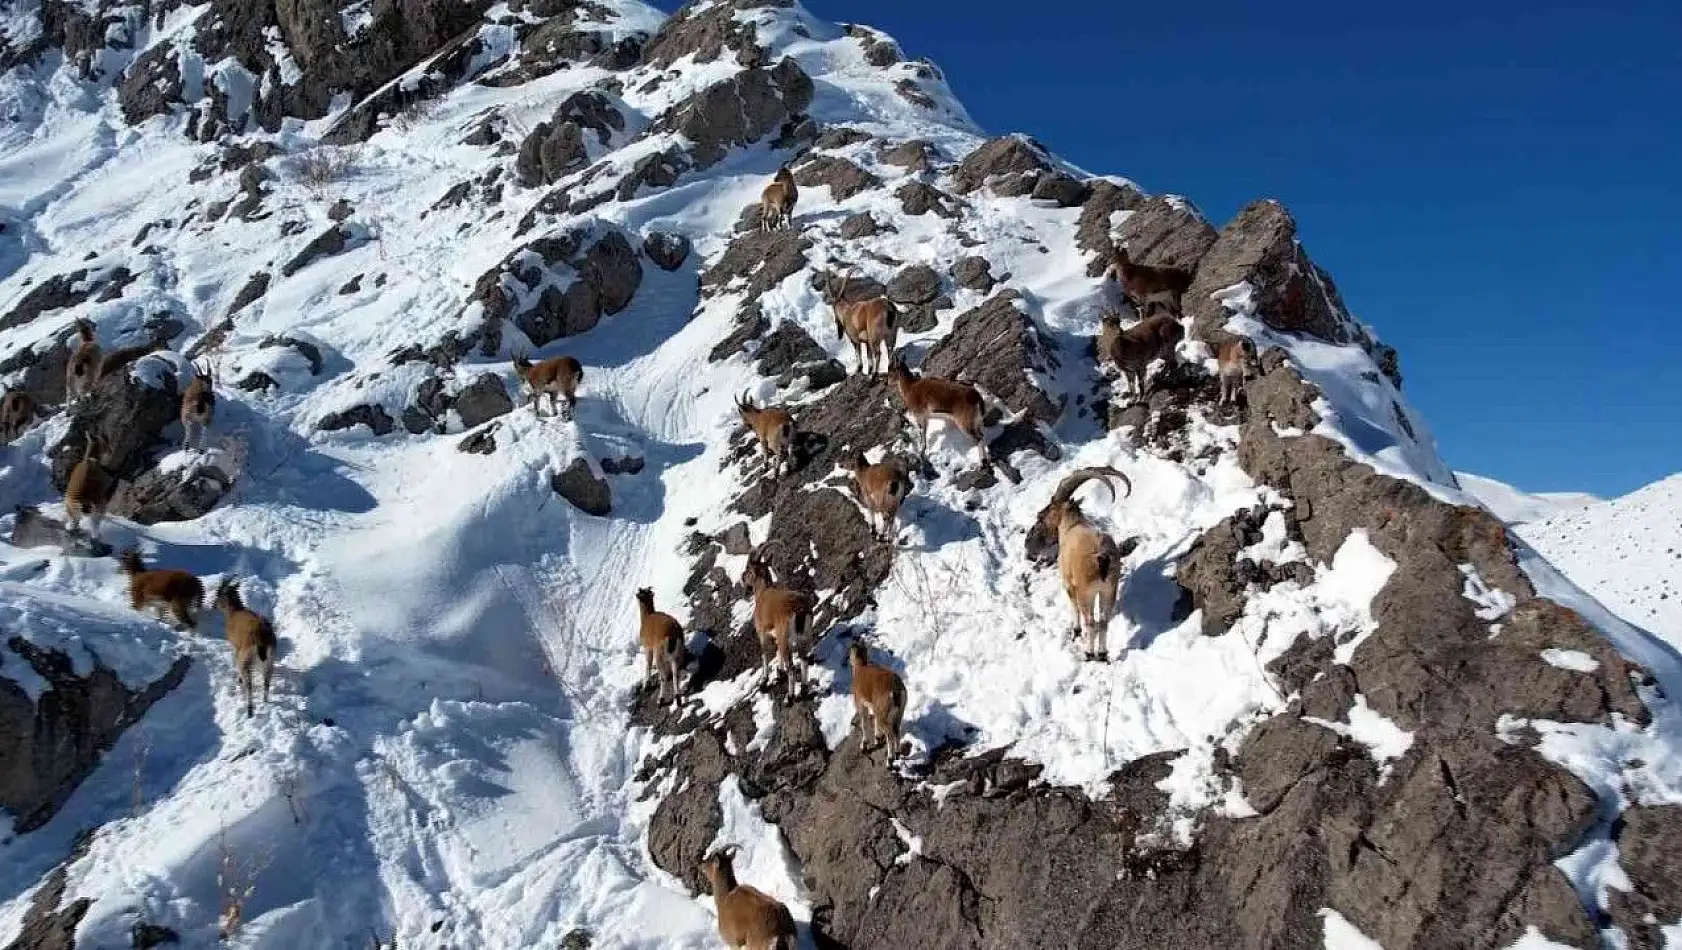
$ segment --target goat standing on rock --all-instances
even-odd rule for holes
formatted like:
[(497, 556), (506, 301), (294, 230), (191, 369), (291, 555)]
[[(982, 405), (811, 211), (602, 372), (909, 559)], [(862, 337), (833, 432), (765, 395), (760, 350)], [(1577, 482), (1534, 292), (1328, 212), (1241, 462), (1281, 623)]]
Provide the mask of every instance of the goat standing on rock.
[(789, 227), (792, 220), (792, 213), (798, 198), (798, 189), (791, 173), (786, 165), (779, 168), (772, 182), (763, 189), (760, 207), (760, 230), (766, 231)]
[(94, 330), (94, 325), (86, 319), (78, 319), (75, 324), (79, 340), (67, 366), (66, 375), (66, 401), (72, 404), (78, 402), (89, 394), (101, 373), (102, 355)]
[(1175, 315), (1182, 313), (1181, 297), (1191, 284), (1193, 273), (1177, 269), (1144, 265), (1132, 262), (1126, 244), (1116, 244), (1107, 273), (1119, 282), (1124, 295), (1140, 315), (1147, 313), (1147, 302), (1159, 298), (1165, 301)]
[(116, 478), (107, 465), (102, 453), (96, 450), (96, 439), (90, 432), (86, 437), (86, 447), (83, 458), (72, 468), (65, 491), (64, 501), (68, 531), (78, 532), (84, 515), (89, 519), (91, 535), (97, 538), (108, 505), (116, 487)]
[(795, 426), (791, 414), (782, 408), (756, 406), (745, 391), (735, 402), (742, 421), (754, 434), (766, 459), (773, 463), (773, 476), (784, 474), (794, 469)]
[(753, 595), (753, 624), (761, 649), (763, 682), (770, 685), (773, 654), (787, 676), (787, 694), (790, 701), (798, 697), (805, 679), (805, 661), (797, 660), (793, 642), (797, 636), (803, 641), (809, 636), (816, 604), (812, 594), (775, 585), (771, 569), (758, 551), (749, 554), (741, 581)]
[(838, 334), (850, 343), (858, 357), (860, 373), (875, 376), (883, 366), (891, 365), (897, 341), (899, 315), (895, 305), (884, 296), (879, 295), (866, 300), (848, 301), (845, 297), (849, 276), (844, 274), (837, 280), (826, 277), (824, 298), (831, 305)]
[(1217, 352), (1218, 375), (1220, 386), (1219, 402), (1224, 405), (1230, 402), (1236, 404), (1242, 395), (1245, 381), (1256, 374), (1259, 364), (1255, 343), (1249, 337), (1241, 337), (1221, 344)]
[(1131, 494), (1131, 481), (1121, 472), (1108, 466), (1083, 468), (1064, 478), (1030, 530), (1027, 545), (1029, 557), (1040, 561), (1055, 544), (1060, 576), (1074, 612), (1074, 635), (1084, 635), (1085, 659), (1108, 661), (1107, 639), (1108, 627), (1114, 613), (1124, 566), (1121, 547), (1087, 519), (1072, 495), (1087, 481), (1102, 480), (1115, 497), (1114, 479), (1119, 479)]
[(840, 463), (841, 467), (851, 472), (859, 498), (866, 510), (873, 535), (880, 540), (891, 540), (897, 522), (898, 512), (913, 488), (910, 478), (898, 463), (889, 461), (873, 464), (869, 463), (862, 452), (856, 452), (843, 458)]
[(0, 443), (10, 443), (26, 431), (35, 418), (38, 407), (35, 397), (29, 393), (21, 390), (12, 390), (0, 399)]
[(1168, 368), (1174, 366), (1178, 344), (1185, 338), (1185, 331), (1178, 319), (1166, 314), (1154, 314), (1125, 329), (1121, 327), (1119, 314), (1109, 311), (1101, 319), (1098, 342), (1101, 360), (1106, 359), (1114, 364), (1128, 384), (1129, 389), (1135, 398), (1142, 399), (1149, 394), (1149, 368), (1159, 358)]
[(732, 845), (719, 850), (704, 860), (701, 867), (711, 887), (717, 912), (719, 933), (729, 950), (796, 950), (797, 932), (792, 916), (785, 905), (755, 888), (737, 883), (732, 863), (737, 850)]
[(971, 439), (978, 448), (984, 465), (991, 463), (983, 429), (985, 403), (979, 390), (971, 383), (934, 377), (918, 377), (896, 356), (890, 363), (888, 374), (900, 396), (906, 412), (916, 429), (919, 454), (926, 464), (929, 422), (935, 418), (945, 418)]
[(900, 752), (902, 723), (907, 703), (905, 686), (901, 678), (890, 669), (870, 663), (868, 646), (856, 641), (849, 646), (848, 653), (856, 718), (861, 721), (860, 752), (866, 756), (879, 742), (885, 746), (885, 760), (890, 767)]

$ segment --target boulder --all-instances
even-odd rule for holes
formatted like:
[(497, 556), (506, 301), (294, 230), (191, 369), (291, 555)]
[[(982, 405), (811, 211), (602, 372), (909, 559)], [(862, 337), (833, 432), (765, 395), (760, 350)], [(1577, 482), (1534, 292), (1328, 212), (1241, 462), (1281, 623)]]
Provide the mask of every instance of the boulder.
[(849, 215), (842, 221), (837, 230), (838, 236), (848, 240), (856, 240), (893, 230), (891, 226), (883, 226), (868, 212), (859, 212)]
[(1682, 806), (1671, 804), (1632, 805), (1623, 812), (1614, 831), (1620, 866), (1632, 885), (1630, 890), (1608, 889), (1612, 921), (1623, 929), (1632, 950), (1661, 950), (1667, 945), (1662, 927), (1682, 919)]
[(43, 314), (80, 305), (96, 297), (100, 300), (111, 300), (120, 297), (125, 289), (135, 278), (126, 267), (80, 269), (65, 274), (55, 275), (37, 284), (0, 318), (0, 332), (31, 323)]
[(1135, 209), (1145, 200), (1143, 195), (1130, 185), (1121, 185), (1099, 178), (1091, 183), (1091, 193), (1083, 204), (1077, 223), (1075, 243), (1089, 258), (1087, 273), (1089, 277), (1099, 277), (1107, 269), (1113, 252), (1112, 223), (1116, 212)]
[(469, 303), (481, 303), (487, 327), (496, 328), (505, 320), (513, 321), (535, 345), (542, 346), (555, 339), (582, 333), (596, 326), (602, 317), (623, 311), (641, 284), (642, 268), (636, 251), (620, 230), (585, 226), (551, 233), (520, 248), (479, 278)]
[(1193, 205), (1178, 197), (1158, 195), (1146, 199), (1132, 210), (1114, 236), (1115, 243), (1127, 245), (1131, 260), (1148, 266), (1170, 268), (1192, 273), (1217, 238), (1217, 232)]
[(670, 232), (652, 231), (645, 235), (642, 246), (643, 254), (660, 269), (667, 271), (676, 271), (687, 259), (691, 249), (691, 242), (686, 236)]
[(987, 141), (962, 159), (952, 174), (954, 189), (958, 194), (967, 194), (987, 183), (995, 195), (1010, 196), (1030, 194), (1041, 179), (1052, 170), (1047, 151), (1033, 139), (1022, 135), (1008, 135)]
[(690, 141), (690, 154), (697, 167), (706, 168), (723, 159), (730, 149), (751, 144), (765, 138), (796, 117), (802, 115), (813, 99), (813, 82), (792, 58), (784, 58), (771, 68), (751, 68), (704, 89), (668, 110), (651, 126), (654, 132), (675, 132)]
[(912, 173), (931, 171), (934, 167), (934, 159), (937, 153), (934, 145), (927, 140), (912, 139), (884, 149), (879, 152), (879, 159), (884, 163), (903, 168)]
[(985, 258), (977, 256), (965, 256), (956, 261), (951, 269), (951, 275), (955, 283), (959, 288), (978, 291), (985, 294), (990, 292), (997, 282), (991, 273), (991, 263)]
[(840, 202), (869, 189), (879, 187), (881, 183), (879, 178), (847, 159), (829, 155), (818, 155), (792, 170), (796, 183), (803, 188), (829, 187), (832, 200)]
[(220, 452), (211, 457), (183, 469), (164, 470), (155, 468), (142, 473), (132, 481), (122, 483), (110, 503), (110, 513), (143, 524), (194, 520), (210, 512), (234, 486), (238, 473), (225, 470)]
[(366, 426), (377, 436), (384, 436), (393, 431), (395, 424), (384, 408), (376, 405), (358, 405), (345, 410), (334, 412), (322, 418), (315, 427), (320, 431), (338, 431), (352, 428), (359, 425)]
[(952, 219), (961, 217), (957, 200), (929, 184), (918, 181), (910, 181), (895, 190), (895, 195), (901, 202), (903, 211), (909, 215), (918, 216), (932, 212), (941, 217)]
[(1274, 329), (1313, 336), (1332, 343), (1348, 343), (1357, 339), (1354, 324), (1329, 278), (1308, 257), (1298, 240), (1295, 221), (1280, 203), (1266, 200), (1251, 203), (1226, 225), (1204, 255), (1183, 301), (1186, 313), (1195, 319), (1193, 335), (1208, 340), (1230, 317), (1225, 307), (1209, 295), (1245, 280), (1253, 287), (1256, 316)]
[(166, 442), (162, 432), (178, 419), (180, 407), (176, 376), (161, 367), (159, 372), (143, 379), (126, 370), (102, 377), (87, 396), (71, 410), (71, 420), (63, 440), (48, 451), (53, 486), (61, 493), (67, 485), (71, 471), (84, 456), (87, 436), (95, 437), (105, 467), (118, 481), (135, 479), (149, 467)]
[(728, 54), (739, 64), (758, 60), (757, 28), (741, 14), (751, 10), (785, 8), (792, 5), (792, 0), (722, 0), (711, 4), (686, 4), (665, 20), (643, 50), (642, 62), (669, 70), (680, 60), (692, 56), (695, 63), (711, 63)]
[(941, 278), (933, 268), (925, 264), (916, 264), (903, 269), (893, 276), (886, 285), (886, 295), (893, 303), (905, 306), (914, 306), (930, 303), (941, 294)]
[(859, 41), (867, 62), (876, 67), (885, 68), (900, 62), (903, 58), (897, 44), (884, 34), (872, 28), (855, 24), (848, 24), (845, 28), (847, 35)]
[(1042, 176), (1032, 190), (1031, 197), (1036, 200), (1052, 202), (1061, 207), (1074, 207), (1080, 205), (1089, 197), (1091, 188), (1083, 182), (1065, 174), (1058, 173)]
[(554, 183), (571, 172), (584, 167), (589, 161), (581, 127), (575, 123), (543, 121), (521, 142), (515, 164), (516, 179), (525, 187), (534, 187)]
[(514, 407), (503, 379), (494, 373), (485, 373), (476, 377), (454, 397), (453, 406), (465, 428), (474, 428), (492, 419), (510, 413)]
[(337, 255), (366, 243), (366, 235), (361, 229), (341, 223), (332, 226), (315, 237), (295, 256), (281, 268), (281, 276), (290, 277), (319, 260), (328, 257)]
[(1020, 295), (1007, 289), (957, 317), (950, 332), (929, 351), (920, 369), (927, 375), (954, 378), (963, 377), (976, 384), (1015, 412), (1024, 412), (1031, 421), (1047, 424), (1055, 422), (1060, 410), (1030, 379), (1030, 372), (1051, 370), (1056, 364), (1049, 345), (1018, 305)]
[(612, 492), (606, 480), (596, 476), (587, 460), (581, 457), (574, 459), (566, 469), (551, 477), (551, 489), (586, 514), (605, 517), (612, 512)]

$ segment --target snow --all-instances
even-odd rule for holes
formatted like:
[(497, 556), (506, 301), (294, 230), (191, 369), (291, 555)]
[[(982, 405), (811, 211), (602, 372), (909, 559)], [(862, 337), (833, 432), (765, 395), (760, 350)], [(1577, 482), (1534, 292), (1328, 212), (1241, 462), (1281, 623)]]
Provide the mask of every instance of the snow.
[(1552, 648), (1541, 651), (1540, 656), (1546, 662), (1555, 667), (1586, 673), (1595, 671), (1598, 667), (1598, 663), (1587, 654), (1582, 651)]
[(1363, 745), (1380, 769), (1380, 786), (1389, 777), (1391, 761), (1404, 755), (1413, 744), (1413, 734), (1400, 728), (1391, 720), (1371, 708), (1364, 695), (1356, 694), (1353, 704), (1346, 714), (1346, 722), (1334, 722), (1305, 715), (1304, 720), (1321, 726)]
[[(351, 102), (339, 95), (323, 120), (285, 123), (262, 220), (206, 222), (202, 205), (237, 193), (232, 174), (189, 189), (187, 175), (217, 152), (183, 134), (183, 114), (125, 126), (110, 88), (45, 78), (46, 67), (1, 75), (0, 185), (0, 306), (8, 307), (42, 279), (80, 267), (128, 267), (137, 279), (118, 300), (82, 304), (0, 333), (5, 356), (91, 318), (107, 346), (138, 342), (144, 317), (166, 312), (187, 323), (186, 340), (215, 325), (253, 272), (278, 275), (213, 356), (222, 385), (213, 439), (231, 439), (227, 452), (169, 454), (167, 470), (243, 458), (236, 494), (197, 521), (143, 526), (113, 519), (106, 540), (208, 580), (238, 574), (252, 608), (274, 617), (282, 647), (272, 703), (245, 720), (216, 618), (195, 638), (132, 612), (113, 564), (0, 545), (0, 627), (67, 653), (84, 672), (98, 655), (133, 686), (154, 681), (178, 655), (194, 660), (186, 682), (129, 731), (51, 823), (0, 848), (0, 944), (13, 938), (39, 875), (62, 859), (78, 829), (104, 826), (71, 873), (70, 894), (98, 896), (78, 934), (87, 946), (125, 946), (133, 912), (181, 932), (185, 946), (215, 945), (224, 868), (252, 879), (241, 932), (253, 946), (365, 947), (371, 927), (403, 946), (555, 946), (576, 927), (611, 949), (714, 947), (711, 903), (652, 866), (644, 835), (658, 796), (633, 779), (646, 756), (672, 746), (630, 726), (627, 709), (642, 676), (630, 589), (642, 583), (683, 623), (688, 534), (724, 530), (742, 474), (724, 466), (737, 392), (774, 393), (743, 358), (708, 361), (742, 304), (732, 293), (699, 302), (694, 273), (722, 251), (737, 217), (785, 155), (754, 145), (676, 183), (556, 224), (681, 233), (695, 242), (691, 262), (669, 274), (648, 265), (630, 308), (538, 355), (569, 353), (585, 363), (587, 386), (575, 422), (535, 417), (524, 406), (500, 420), (493, 456), (458, 453), (459, 419), (447, 435), (315, 430), (326, 414), (375, 404), (397, 419), (428, 367), (391, 364), (390, 351), (474, 327), (483, 314), (465, 302), (479, 276), (535, 236), (512, 233), (545, 192), (508, 186), (499, 207), (430, 208), (448, 189), (509, 162), (460, 140), (490, 109), (527, 130), (604, 72), (579, 66), (512, 88), (467, 83), (345, 152), (345, 174), (325, 184), (300, 181), (297, 161)], [(973, 450), (944, 428), (932, 440), (936, 480), (920, 480), (902, 515), (894, 567), (873, 611), (820, 644), (811, 674), (824, 741), (834, 749), (854, 728), (843, 641), (858, 635), (907, 680), (910, 768), (950, 741), (972, 753), (1001, 748), (1044, 767), (1042, 780), (1105, 795), (1112, 772), (1142, 755), (1178, 750), (1167, 780), (1173, 825), (1149, 831), (1188, 840), (1201, 813), (1253, 814), (1214, 763), (1257, 722), (1289, 705), (1266, 668), (1301, 637), (1332, 638), (1344, 663), (1374, 629), (1371, 604), (1396, 567), (1358, 530), (1322, 565), (1288, 535), (1284, 500), (1251, 482), (1236, 460), (1237, 431), (1193, 411), (1184, 463), (1141, 449), (1072, 408), (1048, 428), (1064, 458), (1017, 457), (1023, 484), (963, 492), (952, 485)], [(1072, 242), (1079, 210), (972, 194), (962, 221), (1065, 365), (1036, 382), (1072, 407), (1092, 382), (1075, 355), (1096, 332), (1101, 289)], [(927, 138), (947, 157), (971, 151), (983, 135), (940, 78), (916, 79), (936, 108), (910, 105), (893, 88), (917, 66), (869, 67), (856, 41), (797, 7), (766, 16), (759, 41), (815, 76), (814, 118), (894, 139)], [(1264, 331), (1243, 287), (1224, 295), (1241, 330), (1278, 346), (1325, 392), (1320, 431), (1373, 467), (1458, 498), (1425, 428), (1364, 352)], [(1083, 465), (1116, 465), (1134, 482), (1128, 498), (1083, 489), (1084, 509), (1117, 540), (1135, 538), (1105, 664), (1080, 660), (1056, 570), (1032, 568), (1021, 554), (1026, 527), (1066, 474)], [(891, 191), (906, 174), (862, 144), (842, 152), (889, 184), (836, 203), (826, 189), (803, 191), (799, 211), (815, 266), (845, 260), (878, 279), (893, 273), (874, 254), (938, 267), (969, 250), (941, 218), (904, 218)], [(1248, 558), (1310, 566), (1305, 578), (1254, 591), (1230, 629), (1205, 637), (1200, 615), (1176, 619), (1175, 564), (1210, 526), (1259, 505), (1270, 510)], [(1539, 725), (1548, 752), (1655, 801), (1677, 794), (1673, 708), (1647, 729)], [(789, 847), (733, 777), (720, 788), (721, 844), (741, 845), (738, 874), (809, 920), (812, 911)], [(648, 89), (646, 72), (623, 76), (627, 127), (598, 158), (620, 168), (672, 141), (642, 134), (663, 108), (741, 69), (728, 55)], [(547, 480), (574, 460), (634, 454), (648, 462), (642, 474), (613, 476), (614, 516), (587, 517), (554, 496)], [(709, 722), (750, 703), (753, 751), (773, 741), (777, 722), (755, 670), (685, 698), (684, 714)], [(65, 432), (59, 416), (0, 454), (6, 503), (56, 504), (41, 454)], [(852, 359), (803, 271), (760, 298), (768, 322), (798, 324), (832, 355)], [(1337, 728), (1385, 765), (1406, 752), (1412, 737), (1358, 699)], [(321, 230), (340, 197), (366, 242), (282, 278), (277, 270)], [(258, 80), (233, 63), (182, 62), (246, 113)], [(503, 359), (525, 340), (509, 325), (498, 356), (468, 355), (446, 384), (452, 391), (483, 372), (515, 384)], [(661, 14), (632, 0), (607, 0), (610, 35), (657, 28)], [(894, 221), (900, 231), (850, 243), (834, 234), (840, 216), (863, 210)], [(136, 34), (137, 50), (185, 39), (203, 5)], [(934, 330), (902, 339), (916, 353), (983, 298), (960, 290)], [(1613, 639), (1644, 662), (1666, 660), (1646, 635), (1619, 625)], [(186, 366), (156, 355), (131, 370), (154, 387)], [(1512, 603), (1469, 574), (1467, 592), (1497, 619)], [(320, 349), (321, 375), (292, 347), (262, 345), (282, 334)], [(38, 698), (42, 686), (1, 651), (3, 673)], [(276, 390), (246, 393), (229, 384), (257, 371), (277, 380)], [(340, 10), (347, 36), (366, 28), (366, 2)], [(275, 33), (281, 82), (298, 82), (298, 65)], [(905, 862), (922, 852), (922, 839), (896, 820)], [(1328, 909), (1327, 945), (1354, 932)], [(575, 278), (559, 267), (525, 295)], [(508, 31), (486, 20), (486, 56)], [(959, 786), (928, 789), (938, 803)]]
[(1501, 520), (1511, 526), (1516, 526), (1545, 520), (1556, 515), (1590, 506), (1601, 502), (1600, 497), (1587, 493), (1571, 492), (1530, 493), (1494, 479), (1469, 473), (1456, 471), (1454, 475), (1463, 491)]
[(1515, 532), (1569, 578), (1620, 617), (1656, 635), (1682, 651), (1682, 473), (1661, 480), (1620, 498), (1573, 507), (1515, 527)]
[(1380, 944), (1362, 933), (1342, 915), (1330, 908), (1321, 908), (1319, 913), (1324, 923), (1324, 950), (1385, 950)]

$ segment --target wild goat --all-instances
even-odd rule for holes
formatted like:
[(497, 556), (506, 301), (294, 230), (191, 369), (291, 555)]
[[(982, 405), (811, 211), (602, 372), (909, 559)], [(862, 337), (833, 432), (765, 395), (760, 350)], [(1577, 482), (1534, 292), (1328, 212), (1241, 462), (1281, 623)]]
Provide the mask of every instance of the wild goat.
[(906, 706), (906, 690), (900, 677), (890, 669), (870, 663), (868, 646), (856, 641), (849, 646), (848, 655), (851, 671), (855, 716), (861, 723), (860, 752), (866, 756), (879, 740), (883, 740), (886, 747), (885, 760), (890, 765), (899, 754), (902, 724)]
[(773, 476), (793, 470), (795, 438), (795, 428), (792, 416), (785, 409), (769, 407), (757, 407), (745, 391), (736, 400), (736, 405), (742, 420), (754, 434), (765, 457), (775, 462)]
[(131, 548), (124, 551), (120, 557), (121, 571), (128, 576), (131, 608), (141, 612), (149, 607), (160, 612), (166, 609), (173, 615), (179, 627), (189, 630), (196, 630), (196, 616), (203, 603), (205, 590), (200, 579), (192, 573), (176, 569), (146, 569), (138, 549)]
[(798, 198), (798, 189), (791, 173), (786, 165), (779, 168), (770, 184), (763, 189), (760, 210), (760, 227), (762, 231), (788, 227), (792, 220), (792, 213)]
[(848, 301), (845, 296), (849, 275), (843, 273), (837, 282), (835, 278), (825, 278), (825, 300), (831, 305), (838, 334), (850, 343), (858, 357), (860, 374), (876, 375), (884, 365), (891, 364), (897, 340), (899, 316), (893, 303), (881, 295), (866, 300)]
[(640, 614), (639, 639), (645, 660), (645, 681), (655, 677), (660, 683), (659, 699), (663, 702), (669, 699), (675, 704), (682, 690), (681, 672), (685, 662), (685, 647), (682, 626), (670, 615), (655, 610), (653, 591), (647, 587), (635, 591)]
[(101, 453), (96, 450), (96, 438), (88, 432), (84, 455), (71, 470), (65, 490), (65, 505), (68, 529), (72, 532), (79, 531), (82, 518), (86, 516), (90, 522), (92, 534), (97, 537), (108, 504), (115, 487), (115, 479)]
[(1123, 555), (1116, 542), (1089, 522), (1072, 495), (1085, 482), (1101, 479), (1115, 497), (1114, 479), (1119, 479), (1131, 494), (1131, 483), (1124, 474), (1112, 467), (1091, 467), (1077, 470), (1063, 479), (1048, 504), (1039, 514), (1026, 542), (1029, 558), (1042, 563), (1055, 546), (1060, 576), (1074, 612), (1074, 635), (1084, 635), (1085, 659), (1108, 660), (1107, 632), (1114, 610), (1123, 568)]
[(841, 467), (851, 472), (859, 498), (866, 510), (873, 535), (882, 540), (891, 539), (901, 506), (912, 490), (912, 482), (901, 466), (893, 461), (871, 464), (862, 452), (855, 452), (841, 459)]
[(1141, 320), (1132, 327), (1122, 329), (1119, 315), (1112, 311), (1101, 317), (1099, 340), (1101, 356), (1114, 364), (1127, 382), (1130, 391), (1138, 398), (1148, 395), (1148, 371), (1154, 361), (1161, 359), (1170, 366), (1174, 365), (1176, 349), (1186, 334), (1178, 319), (1165, 314), (1157, 314)]
[(35, 397), (29, 393), (21, 390), (15, 390), (7, 393), (0, 401), (0, 442), (9, 443), (25, 432), (36, 415), (38, 407)]
[(733, 862), (736, 850), (733, 846), (726, 846), (705, 859), (701, 866), (714, 896), (720, 936), (729, 950), (796, 950), (797, 931), (791, 914), (781, 902), (750, 886), (738, 884), (734, 873)]
[(77, 319), (75, 326), (80, 341), (73, 352), (66, 369), (66, 397), (69, 402), (78, 402), (90, 392), (100, 376), (102, 359), (93, 324), (85, 319)]
[(548, 394), (552, 416), (557, 412), (557, 399), (565, 399), (567, 420), (573, 419), (577, 400), (577, 390), (584, 377), (582, 365), (574, 357), (562, 356), (546, 359), (536, 364), (531, 363), (524, 353), (513, 358), (513, 368), (518, 379), (529, 390), (529, 403), (533, 408), (534, 415), (539, 413), (541, 395)]
[(1255, 342), (1247, 337), (1240, 337), (1220, 344), (1217, 353), (1218, 374), (1220, 385), (1220, 404), (1237, 403), (1242, 394), (1245, 380), (1255, 375), (1259, 367)]
[(984, 400), (976, 387), (966, 382), (933, 377), (919, 377), (914, 375), (896, 355), (890, 362), (888, 375), (898, 391), (906, 411), (917, 430), (919, 455), (926, 461), (929, 423), (933, 418), (945, 418), (972, 440), (979, 449), (983, 463), (991, 462), (982, 427), (985, 410)]
[(216, 401), (213, 372), (210, 366), (193, 363), (195, 374), (181, 398), (180, 417), (183, 428), (183, 449), (203, 447), (204, 433), (212, 425)]
[(758, 551), (749, 554), (741, 582), (753, 593), (753, 625), (759, 641), (762, 660), (763, 682), (770, 685), (773, 654), (787, 677), (787, 694), (790, 699), (797, 698), (805, 678), (805, 661), (797, 658), (792, 643), (797, 636), (804, 642), (810, 631), (815, 604), (812, 594), (774, 585), (771, 569)]
[(1165, 299), (1175, 315), (1181, 314), (1181, 297), (1191, 284), (1192, 272), (1172, 268), (1143, 265), (1131, 261), (1126, 244), (1116, 244), (1107, 273), (1119, 282), (1124, 295), (1141, 315), (1145, 314), (1148, 300), (1160, 297)]
[(235, 670), (245, 697), (247, 717), (254, 715), (253, 674), (256, 667), (261, 664), (263, 676), (263, 700), (266, 705), (269, 700), (270, 686), (277, 649), (277, 640), (271, 621), (246, 608), (239, 594), (237, 579), (229, 578), (222, 581), (216, 593), (215, 606), (224, 611), (226, 637), (232, 647)]

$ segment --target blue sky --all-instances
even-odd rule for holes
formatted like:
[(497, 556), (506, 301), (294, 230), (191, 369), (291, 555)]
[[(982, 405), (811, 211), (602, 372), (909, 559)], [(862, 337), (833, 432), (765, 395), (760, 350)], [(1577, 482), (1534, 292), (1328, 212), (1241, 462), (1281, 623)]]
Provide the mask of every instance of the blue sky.
[(1401, 351), (1407, 394), (1430, 421), (1450, 464), (1534, 490), (1582, 490), (1616, 496), (1682, 467), (1682, 183), (1682, 2), (1574, 3), (1485, 0), (1391, 4), (1116, 3), (1112, 0), (1071, 0), (1050, 4), (931, 0), (804, 0), (820, 17), (875, 25), (941, 66), (976, 120), (990, 131), (1026, 131), (1090, 172), (1128, 175), (1148, 191), (1186, 194), (1219, 226), (1250, 198), (1277, 197), (1294, 211), (1311, 254), (1333, 273), (1352, 308)]

